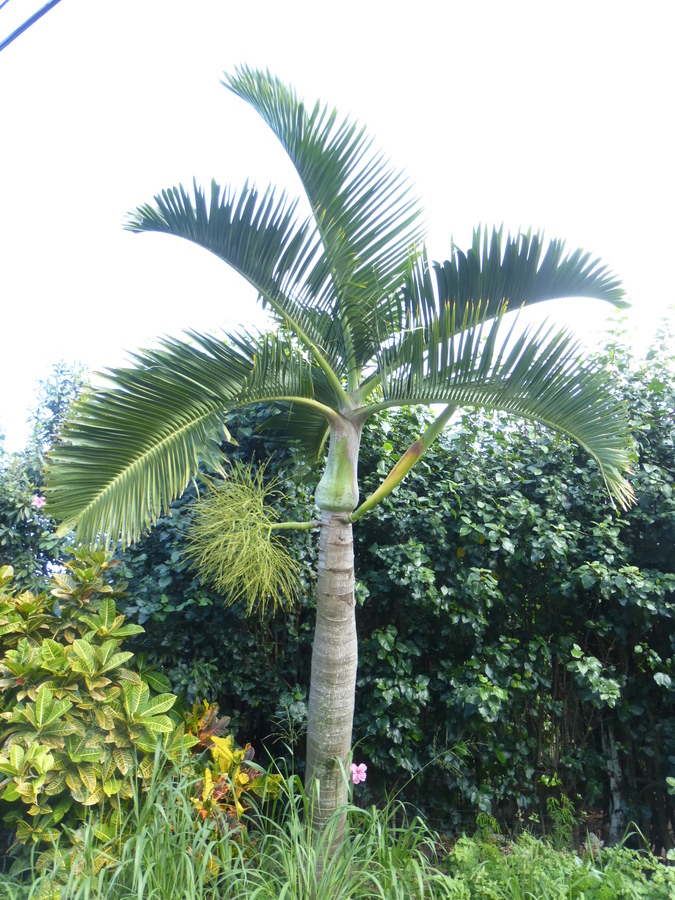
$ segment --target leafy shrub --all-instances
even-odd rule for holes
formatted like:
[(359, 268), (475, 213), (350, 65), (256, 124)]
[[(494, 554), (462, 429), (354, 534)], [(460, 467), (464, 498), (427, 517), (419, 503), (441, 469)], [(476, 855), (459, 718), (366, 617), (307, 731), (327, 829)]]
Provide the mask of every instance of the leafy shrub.
[(230, 720), (229, 716), (217, 719), (218, 707), (204, 702), (203, 707), (196, 703), (188, 723), (188, 732), (196, 734), (201, 747), (207, 747), (211, 755), (211, 762), (198, 762), (191, 770), (199, 773), (201, 779), (196, 786), (196, 793), (191, 799), (199, 818), (209, 826), (217, 838), (233, 833), (240, 834), (245, 828), (241, 819), (242, 815), (250, 806), (247, 794), (265, 798), (275, 796), (283, 779), (278, 775), (270, 775), (251, 763), (256, 753), (249, 742), (242, 748), (236, 748), (232, 735), (223, 736), (223, 732)]
[(143, 632), (142, 626), (126, 623), (115, 604), (123, 595), (124, 584), (110, 584), (111, 561), (102, 553), (76, 553), (64, 572), (54, 574), (51, 593), (14, 595), (6, 589), (13, 572), (8, 566), (0, 570), (3, 586), (0, 598), (0, 629), (2, 656), (0, 663), (1, 716), (5, 725), (0, 738), (1, 800), (12, 807), (4, 816), (20, 843), (58, 841), (61, 821), (77, 822), (88, 808), (96, 807), (102, 815), (101, 828), (114, 830), (122, 801), (133, 798), (133, 778), (148, 779), (152, 774), (158, 740), (165, 754), (179, 758), (185, 747), (196, 744), (199, 738), (185, 734), (184, 722), (172, 710), (177, 700), (166, 677), (150, 668), (130, 651), (120, 649), (124, 640)]

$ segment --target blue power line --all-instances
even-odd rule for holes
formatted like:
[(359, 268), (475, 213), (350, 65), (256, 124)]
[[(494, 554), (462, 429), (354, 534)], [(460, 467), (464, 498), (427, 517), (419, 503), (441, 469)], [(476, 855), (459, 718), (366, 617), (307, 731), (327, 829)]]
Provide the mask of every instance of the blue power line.
[[(7, 46), (58, 3), (61, 0), (51, 0), (34, 14), (0, 43), (0, 52)], [(4, 6), (10, 0), (4, 0), (0, 7)]]

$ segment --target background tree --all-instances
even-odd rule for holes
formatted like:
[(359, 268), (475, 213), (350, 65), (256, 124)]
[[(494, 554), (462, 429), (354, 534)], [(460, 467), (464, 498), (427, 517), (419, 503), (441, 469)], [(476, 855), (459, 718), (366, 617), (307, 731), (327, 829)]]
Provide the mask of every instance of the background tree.
[[(196, 186), (193, 198), (181, 187), (167, 191), (131, 216), (128, 227), (135, 231), (158, 231), (188, 238), (216, 254), (252, 283), (280, 329), (277, 333), (231, 335), (223, 341), (192, 334), (192, 343), (166, 340), (159, 349), (138, 354), (136, 368), (113, 371), (114, 386), (81, 402), (53, 459), (49, 491), (52, 510), (83, 540), (129, 543), (139, 538), (195, 475), (199, 458), (218, 463), (213, 438), (223, 435), (223, 411), (264, 401), (287, 404), (284, 421), (316, 461), (328, 440), (328, 452), (314, 497), (321, 513), (316, 616), (307, 735), (307, 779), (320, 784), (317, 824), (324, 822), (346, 796), (343, 775), (351, 747), (356, 661), (352, 523), (386, 496), (412, 468), (460, 406), (494, 408), (544, 422), (579, 442), (597, 460), (604, 482), (622, 505), (630, 501), (631, 491), (622, 474), (630, 464), (625, 421), (608, 379), (593, 365), (581, 361), (571, 337), (544, 327), (524, 332), (504, 327), (506, 309), (555, 297), (590, 296), (620, 305), (622, 293), (615, 279), (580, 250), (566, 257), (561, 242), (552, 242), (545, 251), (538, 235), (476, 237), (467, 256), (457, 250), (444, 264), (430, 264), (420, 242), (419, 210), (400, 174), (392, 172), (361, 129), (318, 103), (310, 111), (293, 91), (268, 74), (242, 69), (225, 83), (263, 117), (290, 156), (305, 190), (313, 216), (297, 222), (295, 203), (246, 186), (239, 194), (212, 183), (210, 200)], [(374, 493), (358, 507), (358, 454), (364, 424), (385, 409), (413, 404), (442, 404), (444, 409), (406, 451)], [(315, 527), (312, 521), (265, 526), (256, 539), (270, 539), (275, 528)]]
[(21, 452), (8, 454), (0, 449), (0, 565), (12, 565), (15, 570), (15, 584), (22, 589), (30, 589), (37, 592), (44, 589), (50, 574), (50, 566), (61, 562), (67, 541), (56, 536), (54, 523), (43, 513), (45, 455), (56, 439), (71, 403), (83, 390), (87, 381), (83, 367), (62, 362), (55, 365), (49, 375), (38, 384), (35, 408), (30, 416), (31, 428), (26, 446)]

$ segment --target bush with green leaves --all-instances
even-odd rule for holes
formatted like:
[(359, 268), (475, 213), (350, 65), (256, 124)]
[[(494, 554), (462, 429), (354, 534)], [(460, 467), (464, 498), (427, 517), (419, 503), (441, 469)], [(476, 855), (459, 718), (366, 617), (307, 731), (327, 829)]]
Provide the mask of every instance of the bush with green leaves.
[[(421, 771), (417, 793), (430, 814), (453, 816), (452, 807), (441, 808), (442, 784), (477, 805), (507, 819), (536, 810), (545, 824), (548, 797), (566, 795), (576, 806), (601, 808), (619, 838), (632, 818), (654, 847), (672, 848), (673, 799), (666, 793), (666, 778), (675, 772), (675, 559), (672, 554), (674, 532), (675, 402), (671, 340), (666, 332), (654, 345), (650, 360), (640, 366), (617, 342), (607, 361), (627, 401), (636, 439), (637, 463), (633, 481), (639, 504), (621, 516), (604, 499), (598, 468), (571, 445), (545, 430), (499, 416), (457, 421), (444, 448), (426, 455), (418, 468), (372, 521), (356, 556), (363, 562), (358, 574), (370, 594), (362, 610), (360, 659), (357, 728), (374, 773), (390, 777), (398, 770)], [(392, 455), (407, 441), (405, 416), (393, 423), (388, 436)], [(464, 759), (453, 759), (450, 750), (465, 747)], [(412, 513), (420, 506), (427, 512), (422, 519)], [(458, 822), (466, 814), (459, 803)]]
[(75, 553), (63, 572), (53, 574), (51, 593), (11, 593), (12, 568), (1, 568), (0, 621), (0, 720), (0, 798), (6, 810), (4, 821), (16, 832), (17, 842), (54, 842), (61, 835), (60, 822), (77, 823), (87, 809), (98, 808), (103, 829), (119, 816), (122, 802), (133, 797), (134, 778), (148, 779), (152, 773), (158, 741), (165, 755), (178, 757), (199, 739), (186, 735), (183, 718), (174, 712), (176, 698), (166, 677), (122, 647), (124, 641), (143, 632), (142, 626), (126, 622), (116, 605), (124, 595), (124, 584), (111, 582), (113, 564), (104, 552), (88, 554)]

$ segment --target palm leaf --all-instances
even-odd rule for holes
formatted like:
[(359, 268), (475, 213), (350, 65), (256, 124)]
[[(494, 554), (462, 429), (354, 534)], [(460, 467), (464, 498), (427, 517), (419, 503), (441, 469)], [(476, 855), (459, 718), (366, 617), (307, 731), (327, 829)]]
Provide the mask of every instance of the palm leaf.
[[(541, 234), (529, 232), (503, 238), (503, 229), (493, 230), (488, 240), (488, 232), (479, 228), (474, 231), (471, 249), (465, 254), (455, 246), (450, 260), (433, 264), (436, 286), (435, 307), (449, 303), (461, 318), (465, 305), (481, 303), (487, 316), (495, 316), (505, 301), (511, 309), (551, 299), (574, 297), (596, 298), (607, 301), (620, 309), (629, 305), (622, 300), (624, 293), (618, 279), (588, 253), (578, 250), (566, 255), (564, 241), (552, 240), (546, 248)], [(412, 304), (417, 304), (419, 295), (413, 291)]]
[(384, 156), (372, 150), (372, 142), (363, 128), (347, 119), (339, 121), (337, 112), (317, 103), (310, 111), (291, 88), (269, 74), (244, 67), (225, 77), (225, 85), (254, 108), (274, 132), (291, 159), (301, 179), (316, 221), (331, 278), (331, 286), (325, 282), (325, 269), (317, 269), (310, 280), (315, 306), (331, 313), (341, 326), (343, 350), (352, 366), (358, 368), (373, 355), (373, 336), (365, 325), (367, 311), (378, 306), (399, 284), (407, 268), (409, 249), (422, 239), (422, 229), (416, 224), (421, 212), (403, 175), (390, 169)]
[(239, 194), (212, 181), (210, 200), (208, 204), (204, 192), (195, 182), (193, 198), (182, 185), (164, 191), (155, 197), (155, 205), (145, 204), (129, 214), (125, 227), (132, 232), (158, 232), (184, 238), (210, 251), (229, 265), (255, 287), (263, 301), (282, 324), (291, 326), (300, 339), (304, 336), (329, 362), (338, 375), (344, 368), (340, 355), (341, 345), (331, 334), (326, 342), (317, 326), (318, 320), (305, 309), (308, 290), (306, 282), (311, 275), (313, 282), (327, 278), (316, 273), (325, 269), (316, 232), (310, 221), (299, 225), (295, 216), (297, 204), (288, 202), (284, 193), (278, 200), (271, 188), (262, 194), (246, 185)]
[(285, 443), (295, 441), (307, 464), (312, 467), (321, 460), (326, 442), (329, 434), (329, 425), (325, 417), (316, 411), (305, 406), (285, 404), (285, 409), (270, 416), (259, 428), (259, 432), (268, 433), (274, 438)]
[(465, 305), (463, 320), (457, 321), (454, 309), (425, 329), (418, 328), (411, 337), (390, 353), (389, 366), (383, 353), (383, 387), (385, 400), (371, 409), (416, 403), (479, 407), (499, 410), (542, 423), (572, 438), (596, 459), (611, 493), (624, 508), (633, 500), (633, 490), (622, 474), (630, 468), (632, 457), (624, 406), (614, 393), (609, 375), (593, 363), (581, 358), (579, 343), (566, 331), (555, 332), (545, 324), (535, 329), (518, 330), (517, 320), (506, 333), (503, 317), (505, 305), (491, 318), (491, 307), (484, 303), (487, 313), (479, 304), (474, 310)]
[(197, 471), (200, 459), (216, 469), (221, 464), (220, 440), (230, 438), (223, 424), (223, 411), (263, 400), (294, 399), (331, 415), (331, 410), (312, 399), (311, 369), (301, 351), (275, 337), (231, 337), (228, 342), (192, 333), (193, 344), (167, 339), (158, 349), (136, 354), (137, 367), (112, 370), (115, 387), (94, 392), (79, 402), (58, 446), (52, 451), (47, 476), (47, 491), (51, 513), (61, 520), (60, 534), (76, 528), (76, 539), (91, 543), (133, 543), (184, 490)]

